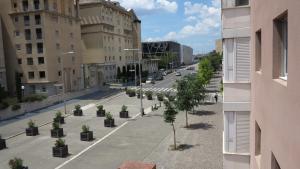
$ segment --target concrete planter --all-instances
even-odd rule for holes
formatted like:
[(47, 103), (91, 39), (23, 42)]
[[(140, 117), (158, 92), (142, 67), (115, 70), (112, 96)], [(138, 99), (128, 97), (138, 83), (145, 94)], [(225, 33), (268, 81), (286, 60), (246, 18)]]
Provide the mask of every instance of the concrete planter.
[(129, 118), (129, 114), (128, 111), (121, 111), (119, 114), (120, 118)]
[(64, 136), (63, 129), (64, 128), (60, 128), (58, 129), (52, 129), (51, 132), (51, 137), (54, 138), (59, 138)]
[(68, 152), (68, 145), (66, 145), (62, 147), (52, 147), (52, 153), (53, 157), (58, 157), (63, 158), (67, 157), (69, 153)]
[(6, 146), (6, 142), (5, 139), (0, 139), (0, 150), (7, 148)]
[(87, 131), (89, 132), (82, 132), (80, 133), (80, 137), (81, 141), (92, 141), (93, 139), (93, 132), (91, 131)]
[(114, 119), (105, 119), (104, 122), (104, 126), (107, 127), (114, 127), (115, 125)]
[(26, 136), (35, 136), (39, 134), (38, 127), (29, 127), (31, 128), (26, 128)]
[(104, 117), (105, 115), (105, 110), (100, 111), (99, 109), (97, 112), (97, 117)]
[(59, 117), (61, 118), (55, 118), (52, 120), (56, 123), (63, 124), (65, 123), (64, 117)]
[(74, 116), (83, 116), (83, 112), (80, 108), (80, 110), (74, 110), (73, 112)]

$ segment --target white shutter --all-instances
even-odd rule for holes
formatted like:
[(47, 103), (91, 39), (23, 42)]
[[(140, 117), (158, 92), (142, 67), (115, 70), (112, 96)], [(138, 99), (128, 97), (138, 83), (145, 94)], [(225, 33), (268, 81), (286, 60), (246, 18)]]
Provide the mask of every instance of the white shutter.
[(224, 45), (225, 57), (224, 55), (225, 63), (225, 80), (229, 81), (233, 81), (234, 79), (234, 53), (235, 55), (234, 48), (234, 39), (225, 39), (224, 41)]
[(241, 153), (249, 153), (249, 149), (250, 129), (250, 113), (248, 112), (236, 112), (236, 152)]
[(224, 124), (225, 132), (224, 130), (225, 138), (225, 142), (224, 147), (225, 145), (225, 151), (228, 152), (235, 152), (236, 150), (236, 125), (235, 112), (224, 112), (225, 117)]
[(236, 41), (236, 80), (239, 81), (249, 81), (250, 79), (250, 38), (237, 38)]
[(222, 0), (222, 8), (230, 8), (235, 7), (235, 0)]

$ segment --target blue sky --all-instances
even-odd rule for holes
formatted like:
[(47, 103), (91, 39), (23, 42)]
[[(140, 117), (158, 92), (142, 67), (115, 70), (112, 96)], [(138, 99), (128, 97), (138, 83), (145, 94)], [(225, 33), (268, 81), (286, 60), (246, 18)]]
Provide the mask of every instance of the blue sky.
[(221, 24), (220, 11), (220, 0), (117, 0), (126, 8), (133, 8), (142, 21), (142, 40), (145, 41), (168, 40), (173, 40), (191, 46), (196, 54), (210, 51), (215, 48), (215, 40), (220, 38), (220, 28)]

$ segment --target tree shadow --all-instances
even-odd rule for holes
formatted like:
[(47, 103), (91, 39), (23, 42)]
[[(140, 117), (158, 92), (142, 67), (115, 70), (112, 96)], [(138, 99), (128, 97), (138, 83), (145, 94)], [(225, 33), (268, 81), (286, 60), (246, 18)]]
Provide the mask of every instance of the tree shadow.
[(194, 124), (190, 124), (187, 129), (191, 130), (195, 130), (200, 129), (207, 130), (213, 128), (214, 128), (214, 126), (208, 123), (196, 123)]
[(174, 151), (182, 151), (190, 149), (196, 146), (188, 144), (180, 144), (178, 145), (177, 146), (175, 150), (174, 145), (170, 145), (169, 148), (169, 150)]
[(213, 111), (209, 111), (203, 110), (205, 111), (196, 111), (190, 115), (204, 116), (214, 115), (217, 114)]
[(146, 115), (142, 116), (144, 117), (163, 117), (163, 115), (159, 114), (148, 114)]
[(213, 105), (217, 103), (214, 102), (202, 102), (204, 103), (200, 103), (200, 105)]

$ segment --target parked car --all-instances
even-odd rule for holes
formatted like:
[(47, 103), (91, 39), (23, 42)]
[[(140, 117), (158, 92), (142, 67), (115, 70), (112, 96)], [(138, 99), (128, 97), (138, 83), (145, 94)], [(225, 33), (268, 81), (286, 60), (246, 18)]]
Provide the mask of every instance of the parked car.
[(191, 67), (187, 67), (186, 70), (195, 70), (195, 67), (193, 66), (189, 66)]
[(175, 74), (177, 76), (181, 76), (181, 74), (178, 70)]
[(148, 77), (147, 81), (146, 79), (146, 84), (151, 84), (149, 83), (154, 84), (155, 83), (154, 79), (152, 77)]
[(162, 75), (165, 76), (168, 74), (165, 72), (163, 72)]

